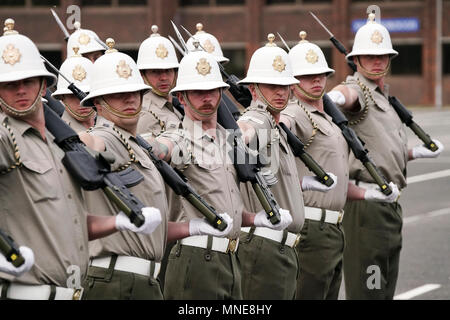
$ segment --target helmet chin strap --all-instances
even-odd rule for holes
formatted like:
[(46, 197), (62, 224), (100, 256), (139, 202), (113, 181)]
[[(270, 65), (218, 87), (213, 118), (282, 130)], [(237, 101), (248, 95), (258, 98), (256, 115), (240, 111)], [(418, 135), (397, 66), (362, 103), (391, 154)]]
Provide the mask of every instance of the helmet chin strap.
[(65, 103), (65, 101), (61, 99), (61, 103), (65, 106), (67, 111), (71, 114), (72, 117), (79, 121), (83, 121), (89, 119), (93, 116), (95, 112), (94, 109), (90, 109), (92, 110), (86, 115), (81, 114), (72, 109), (69, 104)]
[(140, 112), (141, 112), (142, 106), (142, 96), (141, 94), (139, 107), (136, 112), (132, 114), (121, 112), (115, 109), (108, 104), (103, 97), (99, 97), (99, 102), (101, 106), (105, 108), (108, 112), (120, 118), (126, 119), (130, 119), (138, 117)]
[(20, 117), (24, 117), (34, 112), (36, 109), (38, 105), (41, 100), (41, 93), (43, 89), (44, 85), (44, 82), (42, 78), (41, 79), (40, 84), (40, 88), (36, 97), (34, 101), (30, 106), (30, 107), (24, 110), (18, 110), (7, 103), (0, 97), (0, 105), (2, 105), (7, 111), (15, 116)]
[(260, 90), (258, 84), (256, 83), (254, 83), (255, 90), (258, 97), (264, 104), (266, 104), (267, 109), (274, 112), (280, 112), (284, 110), (286, 108), (289, 101), (289, 97), (286, 101), (286, 102), (283, 107), (279, 108), (272, 106), (272, 105), (265, 97)]
[(360, 57), (358, 56), (356, 56), (356, 61), (359, 66), (362, 70), (363, 71), (362, 73), (367, 76), (385, 76), (388, 72), (390, 67), (391, 59), (389, 58), (388, 64), (386, 68), (382, 71), (377, 73), (371, 72), (365, 68), (364, 68), (360, 62)]
[[(325, 87), (319, 95), (314, 95), (309, 93), (302, 88), (301, 89), (300, 85), (296, 84), (295, 87), (296, 88), (305, 96), (311, 100), (317, 101), (318, 100), (322, 99), (325, 93)], [(295, 91), (294, 90), (294, 95), (296, 95)]]
[(183, 97), (185, 100), (188, 107), (195, 113), (201, 116), (209, 116), (215, 113), (217, 110), (221, 100), (222, 95), (222, 91), (220, 88), (220, 97), (218, 100), (218, 101), (215, 106), (211, 112), (202, 112), (193, 107), (193, 106), (188, 97), (186, 91), (183, 91), (182, 93)]

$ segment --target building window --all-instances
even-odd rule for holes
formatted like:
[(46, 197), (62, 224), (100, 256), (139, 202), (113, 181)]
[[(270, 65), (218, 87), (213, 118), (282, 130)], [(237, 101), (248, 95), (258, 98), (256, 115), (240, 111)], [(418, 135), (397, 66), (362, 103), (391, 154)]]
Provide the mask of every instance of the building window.
[(450, 59), (448, 59), (446, 58), (450, 56), (450, 43), (445, 43), (447, 44), (443, 44), (442, 51), (442, 60), (443, 66), (442, 64), (443, 69), (443, 71), (442, 69), (443, 74), (450, 74)]
[[(62, 63), (62, 56), (61, 51), (51, 50), (45, 51), (47, 50), (39, 50), (41, 55), (44, 57), (55, 66), (60, 66)], [(49, 72), (50, 72), (58, 76), (53, 69), (52, 69), (45, 64), (45, 66)]]
[(290, 3), (294, 3), (297, 1), (295, 0), (267, 0), (267, 4), (269, 5), (278, 4)]
[(422, 74), (422, 45), (397, 45), (393, 48), (400, 54), (392, 60), (391, 67), (391, 75), (418, 75)]
[(81, 3), (82, 6), (109, 6), (112, 4), (111, 1), (112, 0), (82, 0)]
[(119, 6), (143, 6), (147, 5), (147, 0), (119, 0), (118, 3)]
[(245, 0), (215, 0), (216, 5), (220, 6), (227, 5), (243, 5), (245, 4)]
[(58, 6), (60, 5), (60, 1), (58, 0), (32, 0), (32, 5), (35, 6), (47, 6), (49, 7), (54, 6)]
[(4, 7), (13, 6), (25, 6), (25, 0), (1, 0), (0, 2), (0, 6), (6, 6)]
[(130, 56), (134, 61), (137, 61), (138, 54), (138, 50), (136, 49), (128, 49), (120, 50), (119, 48), (119, 51)]
[(210, 0), (180, 0), (180, 6), (197, 6), (201, 5), (202, 6), (209, 5)]
[(239, 78), (239, 79), (243, 79), (245, 76), (246, 72), (245, 67), (246, 63), (245, 56), (245, 49), (222, 49), (224, 57), (230, 59), (230, 62), (229, 62), (223, 66), (228, 74), (233, 74)]

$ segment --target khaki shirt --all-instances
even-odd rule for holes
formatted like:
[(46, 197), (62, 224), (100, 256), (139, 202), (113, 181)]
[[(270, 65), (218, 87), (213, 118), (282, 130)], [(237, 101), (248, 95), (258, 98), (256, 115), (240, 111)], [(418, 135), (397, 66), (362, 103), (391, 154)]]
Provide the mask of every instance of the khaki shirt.
[[(226, 141), (226, 133), (225, 129), (218, 125), (216, 131), (217, 139), (213, 139), (208, 133), (204, 131), (199, 123), (192, 121), (187, 115), (183, 121), (183, 137), (189, 140), (192, 154), (192, 158), (188, 164), (181, 164), (176, 168), (183, 169), (183, 174), (187, 177), (188, 182), (199, 195), (212, 206), (216, 209), (218, 214), (226, 212), (233, 220), (233, 228), (227, 237), (235, 239), (239, 236), (242, 220), (242, 214), (244, 206), (239, 190), (239, 181), (235, 170), (231, 160), (226, 153), (228, 149)], [(183, 211), (177, 216), (170, 219), (176, 221), (187, 221), (191, 219), (203, 217), (203, 215), (185, 199), (182, 198)], [(164, 133), (160, 136), (173, 140), (173, 136), (169, 136)]]
[[(326, 172), (330, 172), (337, 176), (337, 186), (328, 192), (308, 191), (303, 191), (303, 197), (306, 206), (314, 207), (338, 211), (342, 209), (346, 203), (349, 175), (349, 147), (338, 126), (333, 123), (330, 116), (321, 112), (314, 107), (302, 101), (294, 100), (281, 113), (289, 119), (291, 127), (291, 131), (305, 144), (306, 151)], [(297, 169), (301, 177), (314, 175), (299, 158), (295, 158)], [(301, 104), (309, 113), (313, 121), (318, 127), (312, 141), (307, 148), (306, 145), (313, 135), (313, 126), (307, 114), (300, 105)]]
[(66, 111), (65, 110), (61, 118), (76, 132), (78, 133), (80, 132), (84, 132), (88, 129), (87, 128), (83, 126), (80, 122), (75, 119)]
[[(152, 234), (148, 235), (140, 234), (126, 231), (118, 232), (107, 237), (90, 242), (89, 247), (90, 257), (96, 257), (108, 255), (112, 253), (119, 255), (132, 256), (159, 262), (162, 258), (165, 247), (167, 236), (167, 201), (163, 181), (161, 176), (147, 154), (137, 143), (134, 137), (126, 131), (116, 126), (115, 128), (123, 135), (136, 156), (138, 163), (132, 163), (131, 167), (139, 172), (144, 176), (144, 180), (137, 185), (129, 189), (139, 200), (149, 207), (157, 207), (161, 212), (162, 222)], [(116, 159), (112, 166), (113, 172), (130, 160), (130, 156), (118, 133), (112, 130), (113, 124), (112, 122), (103, 121), (103, 125), (94, 127), (91, 134), (102, 138), (105, 143), (106, 149), (114, 154)], [(103, 191), (98, 190), (83, 192), (86, 202), (87, 207), (91, 210), (106, 215), (114, 215), (118, 213), (119, 209), (109, 201)]]
[[(19, 246), (27, 246), (34, 251), (35, 262), (31, 270), (13, 281), (28, 284), (46, 284), (66, 287), (68, 278), (73, 275), (73, 268), (79, 268), (81, 281), (86, 275), (88, 263), (88, 246), (87, 213), (82, 200), (81, 189), (71, 177), (61, 162), (64, 152), (53, 142), (54, 136), (46, 130), (46, 142), (42, 139), (40, 133), (27, 123), (0, 113), (0, 228), (12, 237)], [(15, 161), (11, 135), (2, 124), (6, 120), (14, 135), (20, 155), (22, 166), (5, 173)]]
[(162, 131), (178, 129), (181, 122), (182, 116), (172, 105), (168, 100), (155, 94), (151, 90), (144, 95), (142, 105), (142, 109), (138, 123), (137, 132), (139, 134), (151, 133), (155, 136), (159, 135)]
[[(291, 149), (288, 144), (286, 135), (284, 131), (277, 129), (274, 125), (274, 121), (271, 115), (262, 104), (258, 104), (252, 101), (251, 105), (241, 117), (238, 122), (245, 121), (252, 125), (256, 130), (256, 134), (259, 141), (259, 148), (260, 154), (267, 146), (267, 155), (271, 163), (270, 168), (277, 178), (278, 182), (270, 188), (280, 207), (290, 211), (293, 221), (287, 229), (291, 232), (296, 233), (300, 232), (304, 222), (304, 206), (300, 181), (296, 166), (295, 159)], [(241, 190), (246, 208), (255, 212), (262, 210), (262, 207), (250, 183), (241, 184)]]
[[(365, 143), (365, 148), (369, 149), (369, 155), (385, 177), (388, 182), (392, 181), (400, 188), (406, 187), (406, 167), (408, 159), (407, 138), (405, 126), (401, 121), (394, 109), (388, 102), (388, 87), (386, 84), (383, 94), (375, 83), (367, 79), (357, 71), (353, 76), (348, 76), (346, 80), (346, 85), (353, 89), (357, 90), (362, 111), (354, 113), (346, 112), (349, 121), (358, 121), (363, 115), (366, 104), (363, 91), (357, 83), (355, 79), (359, 78), (362, 83), (369, 88), (375, 103), (368, 97), (368, 111), (365, 119), (354, 125), (350, 125)], [(375, 182), (361, 162), (351, 154), (350, 157), (350, 179), (354, 179), (369, 182)]]

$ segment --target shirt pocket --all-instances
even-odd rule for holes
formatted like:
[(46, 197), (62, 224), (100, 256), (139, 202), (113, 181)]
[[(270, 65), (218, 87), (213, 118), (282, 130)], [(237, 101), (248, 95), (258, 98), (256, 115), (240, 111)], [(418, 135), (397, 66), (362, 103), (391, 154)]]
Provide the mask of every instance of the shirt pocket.
[(55, 171), (51, 164), (48, 160), (40, 159), (42, 160), (23, 160), (23, 165), (30, 174), (24, 175), (24, 182), (27, 186), (26, 189), (33, 202), (38, 202), (48, 200), (53, 200), (58, 198), (58, 194), (57, 185), (59, 181), (58, 177), (55, 176)]

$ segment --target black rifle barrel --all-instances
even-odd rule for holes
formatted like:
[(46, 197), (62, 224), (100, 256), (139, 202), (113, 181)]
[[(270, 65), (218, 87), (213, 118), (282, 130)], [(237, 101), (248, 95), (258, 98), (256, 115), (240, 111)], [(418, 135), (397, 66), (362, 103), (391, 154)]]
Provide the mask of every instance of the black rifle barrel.
[(25, 260), (23, 256), (21, 254), (19, 250), (18, 246), (11, 237), (4, 232), (5, 231), (0, 230), (0, 252), (6, 257), (7, 261), (11, 262), (16, 268), (19, 267), (24, 264)]

